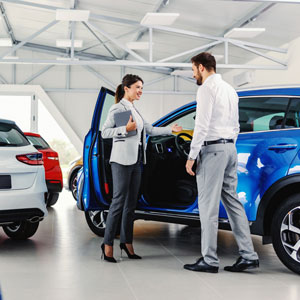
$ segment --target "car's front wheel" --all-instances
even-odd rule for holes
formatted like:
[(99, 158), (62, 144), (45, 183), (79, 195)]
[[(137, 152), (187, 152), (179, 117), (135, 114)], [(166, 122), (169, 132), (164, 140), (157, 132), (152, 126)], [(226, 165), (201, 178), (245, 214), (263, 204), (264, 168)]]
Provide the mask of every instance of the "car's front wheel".
[(98, 210), (94, 211), (86, 211), (85, 214), (86, 220), (89, 227), (95, 234), (101, 237), (103, 237), (105, 232), (106, 224), (107, 212), (102, 210)]
[(33, 236), (37, 230), (39, 225), (39, 222), (32, 223), (28, 221), (21, 221), (19, 222), (15, 222), (15, 223), (3, 226), (3, 229), (7, 236), (13, 239), (23, 240), (29, 238)]
[(285, 266), (296, 273), (300, 274), (300, 194), (296, 194), (287, 198), (285, 202), (278, 208), (274, 215), (272, 223), (272, 236), (273, 246), (276, 253)]

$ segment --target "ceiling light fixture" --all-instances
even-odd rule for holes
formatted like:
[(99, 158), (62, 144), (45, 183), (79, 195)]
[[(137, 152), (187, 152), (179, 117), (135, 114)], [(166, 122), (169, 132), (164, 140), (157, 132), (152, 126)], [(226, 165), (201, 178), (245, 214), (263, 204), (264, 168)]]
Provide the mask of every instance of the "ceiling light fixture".
[[(59, 47), (65, 48), (73, 46), (72, 45), (72, 40), (70, 39), (59, 39), (57, 40), (56, 41), (56, 46)], [(81, 40), (74, 40), (74, 48), (81, 48), (83, 45), (83, 41)]]
[(9, 38), (0, 38), (0, 47), (12, 47), (12, 40)]
[(4, 59), (13, 60), (19, 59), (19, 57), (17, 56), (7, 56), (9, 55), (3, 57)]
[(224, 35), (225, 38), (253, 38), (264, 32), (265, 32), (266, 29), (264, 28), (233, 28)]
[(89, 10), (85, 10), (69, 9), (57, 9), (56, 12), (56, 20), (61, 21), (76, 21), (87, 22), (89, 18), (90, 12)]
[(169, 25), (173, 24), (180, 14), (178, 13), (152, 13), (148, 12), (143, 18), (140, 23), (142, 25), (148, 26), (149, 25)]

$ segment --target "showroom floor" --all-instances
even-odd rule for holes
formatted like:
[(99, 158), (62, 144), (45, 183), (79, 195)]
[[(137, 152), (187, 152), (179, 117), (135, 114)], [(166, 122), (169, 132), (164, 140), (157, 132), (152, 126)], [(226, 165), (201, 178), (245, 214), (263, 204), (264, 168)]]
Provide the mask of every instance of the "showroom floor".
[(52, 300), (107, 299), (111, 300), (158, 299), (186, 300), (199, 299), (231, 299), (296, 300), (300, 299), (300, 277), (287, 269), (281, 263), (275, 254), (271, 245), (261, 246), (261, 238), (253, 236), (255, 247), (260, 257), (260, 270), (239, 274), (234, 274), (223, 271), (224, 265), (233, 263), (237, 256), (237, 249), (231, 232), (219, 231), (219, 254), (221, 262), (221, 271), (217, 274), (211, 274), (192, 272), (183, 269), (183, 264), (193, 262), (199, 255), (199, 229), (185, 226), (153, 222), (137, 221), (135, 227), (135, 248), (137, 253), (144, 257), (139, 261), (132, 261), (127, 258), (120, 259), (120, 249), (115, 247), (115, 256), (118, 260), (118, 264), (111, 264), (100, 260), (100, 243), (102, 239), (94, 235), (89, 229), (85, 221), (83, 213), (78, 211), (70, 192), (64, 190), (55, 206), (49, 210), (49, 216), (41, 223), (37, 233), (32, 239), (25, 241), (13, 241), (7, 238), (2, 229), (0, 229), (0, 283), (4, 300), (14, 300), (18, 299), (29, 300), (35, 299)]

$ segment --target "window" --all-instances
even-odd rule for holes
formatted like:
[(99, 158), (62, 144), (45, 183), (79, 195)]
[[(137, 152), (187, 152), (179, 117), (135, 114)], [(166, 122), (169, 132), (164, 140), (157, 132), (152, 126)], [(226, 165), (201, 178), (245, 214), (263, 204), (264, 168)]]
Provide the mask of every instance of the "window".
[(115, 99), (114, 96), (108, 93), (106, 93), (105, 99), (102, 110), (101, 114), (100, 125), (99, 127), (101, 132), (103, 125), (106, 120), (109, 110), (114, 103), (115, 103)]
[(29, 145), (29, 143), (26, 139), (21, 133), (15, 125), (6, 123), (0, 123), (0, 147), (9, 147), (24, 146)]
[(45, 140), (40, 137), (32, 136), (28, 136), (27, 134), (27, 138), (33, 146), (37, 149), (46, 149), (50, 148), (50, 147)]
[(286, 111), (288, 107), (289, 102), (289, 98), (285, 97), (252, 97), (250, 98), (240, 98), (239, 103), (239, 112), (240, 132), (263, 131), (284, 128), (284, 119)]
[(288, 111), (285, 118), (283, 126), (285, 128), (299, 128), (300, 126), (300, 99), (298, 99), (294, 98), (296, 99), (291, 99), (291, 100)]

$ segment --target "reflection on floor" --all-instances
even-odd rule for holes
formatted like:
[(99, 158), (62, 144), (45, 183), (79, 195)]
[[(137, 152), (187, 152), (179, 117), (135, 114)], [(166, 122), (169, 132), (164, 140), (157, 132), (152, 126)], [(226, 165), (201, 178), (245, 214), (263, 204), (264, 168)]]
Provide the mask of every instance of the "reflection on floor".
[(49, 209), (49, 215), (40, 225), (38, 231), (31, 240), (23, 241), (14, 241), (7, 238), (0, 228), (0, 283), (4, 300), (33, 300), (41, 299), (46, 300), (113, 299), (130, 300), (134, 299), (149, 300), (158, 299), (187, 300), (200, 299), (204, 300), (231, 299), (296, 300), (300, 299), (300, 291), (299, 276), (289, 271), (278, 259), (271, 245), (262, 246), (260, 237), (253, 236), (254, 245), (260, 257), (260, 270), (239, 274), (234, 274), (223, 271), (223, 267), (234, 262), (237, 257), (237, 248), (231, 232), (219, 231), (219, 255), (221, 262), (219, 274), (206, 274), (188, 271), (183, 269), (183, 263), (192, 263), (199, 257), (200, 241), (200, 232), (198, 228), (190, 228), (186, 226), (153, 222), (137, 221), (135, 225), (135, 248), (137, 253), (143, 256), (143, 260), (135, 261), (120, 257), (119, 240), (115, 241), (115, 256), (118, 260), (118, 264), (111, 264), (100, 260), (100, 243), (102, 239), (94, 235), (89, 229), (85, 221), (83, 213), (78, 211), (70, 192), (64, 190), (55, 206)]

